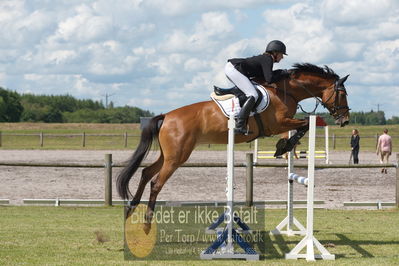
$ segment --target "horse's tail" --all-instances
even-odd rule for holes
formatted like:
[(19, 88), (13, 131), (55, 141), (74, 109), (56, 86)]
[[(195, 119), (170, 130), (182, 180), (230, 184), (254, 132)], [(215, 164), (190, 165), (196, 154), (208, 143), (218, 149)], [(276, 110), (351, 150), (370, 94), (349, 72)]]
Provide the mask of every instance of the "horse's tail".
[(120, 197), (127, 200), (132, 195), (129, 189), (129, 182), (131, 178), (137, 170), (149, 151), (151, 147), (153, 140), (158, 137), (159, 131), (161, 124), (164, 119), (165, 115), (161, 114), (152, 118), (147, 126), (143, 130), (141, 134), (141, 138), (137, 148), (127, 163), (127, 165), (119, 174), (116, 181), (116, 185), (117, 191)]

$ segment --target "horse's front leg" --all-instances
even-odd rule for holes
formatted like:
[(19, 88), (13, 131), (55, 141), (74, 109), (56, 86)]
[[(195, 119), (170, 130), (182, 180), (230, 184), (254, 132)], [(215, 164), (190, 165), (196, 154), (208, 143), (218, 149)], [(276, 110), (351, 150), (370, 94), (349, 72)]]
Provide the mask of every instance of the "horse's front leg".
[[(280, 156), (283, 154), (292, 150), (298, 142), (306, 133), (309, 129), (309, 125), (307, 120), (304, 120), (290, 119), (290, 123), (286, 124), (284, 124), (284, 126), (289, 127), (290, 124), (292, 126), (286, 131), (290, 130), (295, 129), (298, 131), (289, 139), (284, 138), (280, 139), (276, 145), (276, 151), (274, 155), (275, 157)], [(293, 128), (291, 127), (294, 126)]]

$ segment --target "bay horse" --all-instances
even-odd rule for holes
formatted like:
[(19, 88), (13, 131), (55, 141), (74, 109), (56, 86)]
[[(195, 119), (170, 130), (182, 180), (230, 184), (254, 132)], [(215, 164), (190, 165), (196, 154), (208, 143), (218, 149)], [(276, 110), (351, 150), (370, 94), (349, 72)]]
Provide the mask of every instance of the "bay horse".
[[(204, 101), (185, 106), (166, 113), (153, 117), (141, 133), (141, 138), (137, 148), (124, 169), (119, 173), (116, 183), (118, 193), (122, 199), (128, 200), (132, 195), (129, 189), (129, 182), (150, 149), (154, 139), (158, 139), (160, 150), (160, 154), (157, 160), (142, 170), (142, 175), (136, 193), (130, 202), (129, 210), (133, 209), (139, 204), (146, 185), (151, 179), (151, 188), (146, 217), (145, 230), (147, 234), (150, 230), (152, 217), (158, 195), (164, 185), (178, 167), (187, 161), (195, 147), (200, 144), (227, 144), (228, 135), (227, 118), (222, 112), (214, 101)], [(277, 135), (297, 128), (298, 133), (289, 140), (281, 139), (276, 146), (278, 151), (282, 154), (292, 149), (296, 142), (304, 135), (308, 128), (308, 120), (293, 119), (296, 112), (298, 104), (301, 100), (313, 97), (325, 107), (335, 119), (335, 123), (344, 126), (349, 123), (349, 110), (344, 83), (349, 75), (341, 79), (333, 70), (325, 66), (322, 68), (308, 63), (304, 64), (294, 64), (293, 68), (282, 74), (276, 82), (278, 89), (263, 84), (270, 95), (270, 104), (260, 115), (264, 128), (264, 136)], [(244, 135), (236, 135), (235, 139), (236, 143), (248, 142), (256, 138), (260, 132), (254, 117), (249, 117), (248, 122), (249, 129), (254, 134)]]

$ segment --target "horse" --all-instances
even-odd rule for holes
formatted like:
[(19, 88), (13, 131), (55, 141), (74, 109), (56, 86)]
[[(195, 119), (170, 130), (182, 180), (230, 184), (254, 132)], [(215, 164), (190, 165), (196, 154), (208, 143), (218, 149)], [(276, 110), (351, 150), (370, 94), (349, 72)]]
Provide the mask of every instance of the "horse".
[[(123, 200), (132, 199), (127, 207), (130, 212), (139, 204), (146, 185), (151, 179), (151, 190), (145, 218), (144, 231), (148, 233), (151, 227), (151, 222), (157, 197), (166, 182), (172, 175), (189, 157), (196, 146), (200, 144), (227, 144), (228, 137), (227, 118), (221, 111), (214, 101), (204, 101), (181, 107), (164, 114), (158, 115), (152, 118), (147, 126), (142, 130), (140, 142), (124, 169), (119, 174), (116, 181), (117, 192)], [(279, 89), (267, 86), (264, 82), (258, 81), (270, 94), (270, 103), (266, 110), (259, 114), (263, 125), (263, 133), (253, 116), (248, 119), (247, 125), (252, 134), (235, 136), (235, 143), (249, 142), (261, 135), (270, 136), (280, 134), (297, 128), (297, 133), (289, 139), (282, 139), (276, 144), (277, 149), (276, 153), (282, 154), (292, 149), (297, 141), (305, 134), (309, 125), (307, 119), (294, 119), (298, 104), (301, 100), (313, 97), (325, 107), (335, 119), (335, 123), (342, 127), (349, 123), (349, 107), (347, 101), (347, 93), (344, 84), (349, 75), (341, 78), (331, 69), (327, 66), (321, 67), (307, 63), (303, 64), (294, 64), (292, 69), (285, 71), (275, 83)], [(134, 196), (129, 191), (129, 182), (150, 149), (154, 139), (158, 139), (160, 150), (160, 154), (157, 160), (143, 169), (140, 181)]]

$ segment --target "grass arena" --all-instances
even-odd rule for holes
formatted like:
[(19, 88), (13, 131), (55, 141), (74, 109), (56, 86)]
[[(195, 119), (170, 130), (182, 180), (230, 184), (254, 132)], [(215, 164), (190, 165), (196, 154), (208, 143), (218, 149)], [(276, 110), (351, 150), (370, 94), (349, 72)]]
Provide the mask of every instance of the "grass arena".
[[(1, 239), (0, 264), (26, 263), (31, 264), (125, 264), (123, 242), (123, 208), (116, 206), (112, 207), (44, 206), (24, 206), (22, 200), (27, 198), (34, 199), (102, 199), (104, 195), (104, 169), (0, 166), (0, 178), (3, 184), (0, 188), (1, 198), (10, 199), (10, 204), (1, 206)], [(395, 198), (395, 168), (388, 169), (388, 174), (381, 174), (379, 169), (315, 169), (315, 200), (324, 201), (324, 204), (316, 205), (314, 224), (316, 238), (334, 254), (338, 264), (398, 264), (399, 236), (397, 222), (399, 215), (398, 209), (387, 207), (377, 211), (375, 207), (344, 207), (342, 202), (393, 202)], [(225, 201), (225, 182), (226, 168), (180, 168), (165, 186), (159, 197), (159, 201), (197, 201), (205, 199), (208, 201)], [(2, 162), (17, 162), (48, 163), (61, 161), (67, 163), (103, 163), (105, 153), (112, 153), (114, 164), (121, 163), (131, 155), (131, 151), (116, 151), (26, 150), (2, 150)], [(286, 200), (287, 192), (287, 170), (283, 168), (254, 168), (254, 201), (277, 200)], [(267, 236), (260, 264), (266, 260), (270, 263), (307, 263), (302, 260), (294, 262), (284, 260), (284, 255), (298, 243), (301, 237)], [(265, 232), (272, 230), (287, 215), (284, 206), (268, 205), (265, 214)], [(188, 162), (218, 162), (226, 161), (226, 151), (195, 151)], [(235, 201), (245, 201), (245, 168), (235, 168)], [(330, 159), (333, 164), (347, 163), (348, 152), (335, 152), (330, 152)], [(379, 161), (373, 152), (364, 152), (359, 155), (362, 164), (375, 164)], [(295, 190), (295, 200), (306, 200), (306, 190), (296, 185)], [(300, 209), (295, 211), (295, 216), (303, 225), (306, 221), (306, 210)], [(245, 162), (246, 151), (235, 151), (236, 162)], [(190, 264), (203, 264), (207, 263), (224, 264), (227, 261), (204, 261), (190, 260)], [(134, 190), (139, 178), (139, 173), (132, 178), (131, 190)], [(157, 156), (157, 151), (151, 152), (145, 162), (149, 162)], [(188, 261), (172, 260), (174, 264), (186, 264)], [(295, 171), (302, 175), (306, 175), (306, 168)], [(156, 260), (151, 263), (163, 264), (168, 262)], [(114, 167), (113, 179), (120, 169)], [(142, 199), (148, 199), (148, 188)], [(307, 159), (298, 159), (300, 163), (305, 163)], [(241, 262), (229, 261), (228, 264), (237, 264)], [(113, 198), (118, 199), (114, 189)], [(323, 264), (328, 262), (317, 261)]]

